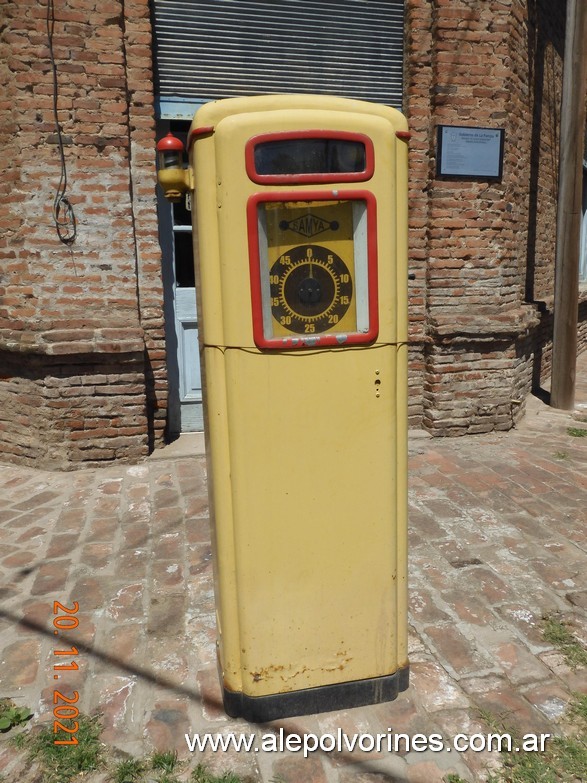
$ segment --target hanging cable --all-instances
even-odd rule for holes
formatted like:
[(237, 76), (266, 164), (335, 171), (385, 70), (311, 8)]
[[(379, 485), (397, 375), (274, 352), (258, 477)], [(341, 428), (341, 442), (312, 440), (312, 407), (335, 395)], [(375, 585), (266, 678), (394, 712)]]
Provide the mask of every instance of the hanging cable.
[(61, 163), (61, 170), (60, 177), (53, 202), (53, 217), (59, 238), (64, 244), (69, 245), (73, 244), (76, 238), (77, 232), (76, 220), (73, 208), (66, 194), (67, 188), (67, 174), (62, 133), (58, 118), (58, 91), (57, 68), (55, 61), (53, 47), (53, 37), (55, 21), (54, 0), (47, 0), (47, 27), (48, 43), (53, 79), (53, 109), (58, 147)]

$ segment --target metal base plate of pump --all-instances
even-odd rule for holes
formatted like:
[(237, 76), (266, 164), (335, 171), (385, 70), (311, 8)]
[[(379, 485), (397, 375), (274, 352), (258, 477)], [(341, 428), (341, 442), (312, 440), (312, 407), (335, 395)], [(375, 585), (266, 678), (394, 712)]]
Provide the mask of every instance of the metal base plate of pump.
[(409, 666), (390, 675), (379, 677), (257, 697), (253, 697), (223, 689), (223, 702), (226, 713), (233, 718), (241, 717), (250, 722), (263, 723), (282, 718), (332, 711), (337, 711), (366, 705), (392, 701), (409, 686)]

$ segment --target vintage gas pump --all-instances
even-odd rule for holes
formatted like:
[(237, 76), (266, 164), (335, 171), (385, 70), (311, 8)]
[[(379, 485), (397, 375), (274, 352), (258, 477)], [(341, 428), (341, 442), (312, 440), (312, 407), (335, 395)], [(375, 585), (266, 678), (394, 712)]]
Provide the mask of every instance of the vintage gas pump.
[(198, 305), (205, 392), (205, 417), (214, 554), (219, 660), (226, 712), (256, 721), (390, 700), (408, 685), (406, 512), (407, 469), (407, 126), (403, 115), (390, 107), (339, 98), (300, 95), (229, 99), (204, 105), (195, 116), (189, 135), (190, 169), (196, 192)]

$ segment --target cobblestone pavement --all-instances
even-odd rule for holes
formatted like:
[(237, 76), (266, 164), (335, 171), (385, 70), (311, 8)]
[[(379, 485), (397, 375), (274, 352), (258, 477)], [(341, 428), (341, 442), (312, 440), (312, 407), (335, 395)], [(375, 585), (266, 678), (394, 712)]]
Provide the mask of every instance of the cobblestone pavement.
[[(270, 731), (223, 716), (215, 663), (214, 607), (204, 458), (177, 457), (64, 474), (6, 466), (0, 467), (0, 513), (1, 637), (0, 694), (35, 709), (37, 720), (53, 720), (53, 692), (78, 690), (81, 711), (103, 713), (104, 742), (125, 753), (141, 756), (153, 749), (175, 749), (193, 766), (204, 758), (216, 772), (230, 768), (253, 781), (293, 783), (435, 783), (452, 771), (471, 781), (482, 780), (497, 762), (496, 753), (374, 752), (315, 753), (305, 760), (299, 753), (188, 753), (185, 732)], [(587, 425), (587, 377), (587, 353), (581, 356), (575, 413), (554, 411), (532, 396), (522, 425), (511, 432), (442, 440), (415, 433), (410, 445), (411, 605), (411, 686), (392, 703), (285, 720), (273, 725), (291, 732), (346, 733), (470, 734), (487, 731), (478, 709), (488, 710), (524, 732), (560, 732), (565, 726), (565, 710), (573, 691), (587, 692), (586, 669), (571, 669), (541, 634), (541, 618), (556, 611), (587, 645), (587, 439), (569, 435), (567, 428)], [(4, 735), (0, 743), (0, 772), (10, 782), (36, 779)], [(79, 627), (54, 631), (54, 600), (78, 612), (59, 611), (60, 616), (79, 618)], [(79, 669), (55, 675), (54, 664), (74, 660), (73, 656), (55, 656), (75, 644)], [(105, 781), (102, 773), (84, 777), (88, 781)]]

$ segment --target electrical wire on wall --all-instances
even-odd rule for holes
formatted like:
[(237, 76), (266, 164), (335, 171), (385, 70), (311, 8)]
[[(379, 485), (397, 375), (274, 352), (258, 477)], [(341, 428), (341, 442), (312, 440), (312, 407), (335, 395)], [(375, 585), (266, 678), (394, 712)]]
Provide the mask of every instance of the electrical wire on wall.
[(74, 210), (66, 194), (67, 188), (67, 173), (62, 132), (58, 119), (58, 91), (57, 68), (55, 61), (53, 47), (53, 38), (55, 19), (54, 0), (47, 0), (47, 26), (48, 44), (53, 76), (53, 110), (56, 129), (56, 133), (61, 165), (60, 177), (53, 201), (53, 217), (59, 239), (68, 246), (74, 243), (77, 235), (77, 228)]

